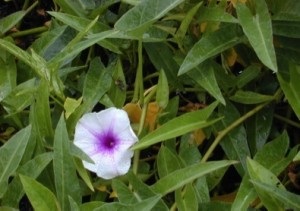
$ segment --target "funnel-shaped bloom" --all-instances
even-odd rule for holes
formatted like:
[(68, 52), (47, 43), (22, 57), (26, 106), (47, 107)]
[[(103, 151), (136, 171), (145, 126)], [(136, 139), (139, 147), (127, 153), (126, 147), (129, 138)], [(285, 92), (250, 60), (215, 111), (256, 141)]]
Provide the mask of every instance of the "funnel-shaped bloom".
[(129, 148), (138, 140), (132, 129), (130, 123), (127, 113), (123, 110), (115, 108), (111, 108), (95, 113), (88, 113), (83, 116), (76, 125), (74, 141), (74, 144), (87, 154), (94, 162), (94, 164), (83, 160), (84, 167), (93, 172), (97, 173), (98, 176), (107, 179), (111, 179), (117, 176), (126, 174), (130, 168), (131, 158), (133, 155), (133, 151)]

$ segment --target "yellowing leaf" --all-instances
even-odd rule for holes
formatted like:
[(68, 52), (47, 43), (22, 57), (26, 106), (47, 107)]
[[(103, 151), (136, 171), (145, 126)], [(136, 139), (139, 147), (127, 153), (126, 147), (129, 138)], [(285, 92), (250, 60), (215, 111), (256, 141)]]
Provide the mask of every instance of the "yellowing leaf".
[(127, 103), (123, 108), (127, 113), (131, 122), (134, 123), (139, 123), (141, 115), (142, 110), (141, 109), (140, 105), (136, 103)]
[(159, 108), (158, 104), (155, 102), (151, 102), (153, 103), (149, 103), (148, 106), (145, 123), (146, 123), (145, 126), (149, 128), (149, 131), (153, 131), (155, 128), (155, 126), (158, 114), (160, 109)]
[(77, 100), (72, 98), (67, 98), (64, 104), (65, 114), (66, 119), (68, 119), (68, 118), (76, 109), (81, 103), (82, 101), (82, 97)]
[(237, 59), (237, 54), (233, 48), (230, 49), (224, 52), (224, 55), (227, 63), (229, 67), (231, 67), (236, 63)]
[(191, 135), (192, 140), (194, 144), (196, 144), (198, 146), (202, 144), (206, 137), (202, 129), (197, 129), (199, 130), (195, 130)]

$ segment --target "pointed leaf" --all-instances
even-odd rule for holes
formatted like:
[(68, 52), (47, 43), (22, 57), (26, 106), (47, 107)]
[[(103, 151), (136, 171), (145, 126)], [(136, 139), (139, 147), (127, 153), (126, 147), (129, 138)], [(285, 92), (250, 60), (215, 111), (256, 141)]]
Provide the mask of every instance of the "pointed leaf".
[(283, 203), (284, 205), (285, 203), (285, 210), (300, 210), (300, 196), (282, 189), (268, 184), (257, 181), (252, 180), (251, 182), (257, 187), (258, 187), (263, 190), (264, 190), (269, 193), (272, 193), (272, 196)]
[(256, 104), (270, 101), (274, 99), (274, 97), (270, 95), (265, 95), (258, 93), (250, 91), (245, 91), (239, 90), (231, 97), (230, 98), (232, 101), (244, 104)]
[(29, 199), (31, 204), (35, 210), (52, 211), (59, 211), (61, 210), (57, 201), (54, 194), (47, 188), (40, 183), (33, 179), (29, 177), (20, 174), (20, 178), (27, 196), (28, 196)]
[(168, 81), (165, 73), (164, 70), (161, 70), (159, 76), (157, 87), (156, 96), (156, 101), (159, 107), (163, 108), (163, 109), (167, 106), (169, 99), (169, 90)]
[[(248, 172), (251, 179), (255, 181), (266, 183), (274, 186), (274, 187), (278, 186), (282, 189), (284, 189), (284, 187), (280, 182), (278, 178), (274, 174), (264, 167), (257, 162), (248, 158), (247, 161)], [(272, 192), (265, 191), (265, 190), (260, 188), (257, 186), (255, 186), (256, 191), (259, 196), (259, 197), (264, 205), (269, 210), (282, 210), (282, 203), (274, 197)]]
[(159, 128), (143, 137), (137, 144), (132, 147), (132, 149), (140, 149), (145, 148), (156, 143), (173, 138), (194, 130), (200, 128), (206, 127), (214, 123), (220, 119), (216, 119), (209, 121), (207, 120), (213, 111), (216, 107), (218, 103), (216, 102), (210, 105), (204, 109), (197, 111), (187, 113), (173, 119), (161, 126)]
[[(52, 152), (48, 152), (39, 155), (29, 161), (19, 168), (17, 172), (21, 174), (26, 176), (30, 176), (32, 178), (37, 178), (47, 165), (52, 161), (53, 157), (53, 153)], [(4, 195), (2, 199), (2, 205), (12, 206), (16, 206), (19, 202), (24, 194), (24, 191), (19, 177), (15, 177), (9, 185), (7, 191)]]
[(299, 93), (300, 88), (300, 84), (298, 80), (299, 77), (300, 79), (300, 65), (296, 65), (295, 63), (291, 62), (284, 62), (284, 64), (280, 65), (280, 70), (277, 74), (277, 77), (279, 81), (281, 87), (285, 95), (294, 111), (298, 118), (299, 120), (300, 118), (300, 91)]
[(1, 33), (3, 34), (5, 33), (15, 26), (26, 14), (26, 12), (24, 11), (17, 11), (5, 17), (0, 19), (0, 35)]
[(122, 31), (139, 31), (142, 36), (142, 34), (143, 30), (144, 31), (154, 22), (165, 15), (166, 13), (177, 6), (184, 1), (182, 0), (144, 0), (124, 14), (115, 24), (115, 28)]
[(17, 133), (4, 144), (0, 149), (0, 197), (1, 199), (3, 195), (7, 189), (9, 177), (13, 175), (18, 167), (23, 155), (31, 134), (31, 126), (28, 126)]
[(221, 91), (219, 87), (215, 76), (214, 69), (213, 65), (209, 62), (204, 62), (193, 69), (187, 73), (188, 76), (203, 88), (208, 91), (208, 93), (212, 95), (213, 97), (224, 105), (226, 104), (225, 100), (222, 95)]
[(231, 25), (222, 28), (200, 39), (192, 48), (188, 53), (179, 69), (178, 75), (182, 75), (195, 67), (200, 64), (207, 59), (217, 55), (225, 50), (230, 48), (243, 41), (242, 33), (240, 29), (235, 25), (231, 24)]
[(159, 151), (156, 162), (157, 162), (157, 166), (159, 177), (162, 178), (166, 176), (172, 172), (182, 167), (179, 157), (169, 149), (167, 148), (169, 147), (162, 146)]
[(224, 160), (222, 161), (213, 161), (205, 163), (200, 163), (189, 166), (182, 169), (177, 170), (166, 176), (157, 181), (154, 185), (151, 186), (151, 189), (155, 192), (159, 194), (166, 195), (166, 194), (171, 192), (195, 180), (196, 179), (205, 175), (220, 168), (221, 168), (237, 163), (236, 161), (230, 161)]
[(267, 5), (265, 1), (255, 0), (255, 15), (253, 15), (249, 8), (243, 3), (238, 3), (236, 8), (238, 17), (239, 20), (244, 32), (248, 38), (251, 45), (262, 63), (275, 72), (277, 72), (277, 65), (274, 47), (273, 44), (272, 27), (271, 20)]
[(58, 123), (55, 131), (54, 142), (54, 147), (53, 145), (54, 153), (53, 166), (55, 185), (57, 197), (63, 210), (69, 210), (69, 201), (68, 196), (70, 196), (76, 201), (80, 201), (81, 199), (80, 189), (75, 167), (74, 164), (73, 159), (70, 153), (70, 147), (68, 134), (66, 129), (66, 125), (62, 114)]

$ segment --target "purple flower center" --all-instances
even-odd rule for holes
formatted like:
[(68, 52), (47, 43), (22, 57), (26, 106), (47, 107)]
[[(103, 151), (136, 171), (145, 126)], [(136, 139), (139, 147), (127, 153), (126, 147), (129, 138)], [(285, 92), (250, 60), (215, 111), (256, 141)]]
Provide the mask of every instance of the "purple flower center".
[(98, 136), (99, 145), (98, 145), (100, 150), (109, 151), (111, 151), (115, 149), (118, 144), (119, 140), (117, 139), (113, 133), (109, 132), (102, 134)]

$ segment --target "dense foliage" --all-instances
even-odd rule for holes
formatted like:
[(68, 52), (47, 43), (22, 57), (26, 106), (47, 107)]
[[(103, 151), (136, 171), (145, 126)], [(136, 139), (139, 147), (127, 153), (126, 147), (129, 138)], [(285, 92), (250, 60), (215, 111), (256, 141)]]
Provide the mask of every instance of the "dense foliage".
[[(1, 0), (0, 10), (0, 209), (11, 210), (177, 210), (245, 210), (249, 209), (286, 210), (300, 210), (299, 135), (300, 121), (300, 0), (94, 0), (90, 1), (74, 0), (35, 1)], [(103, 110), (110, 107), (122, 108), (127, 112), (134, 130), (140, 140), (132, 148), (134, 154), (130, 171), (126, 175), (107, 180), (98, 177), (84, 168), (82, 161), (91, 159), (73, 144), (74, 132), (77, 121), (87, 112)]]

